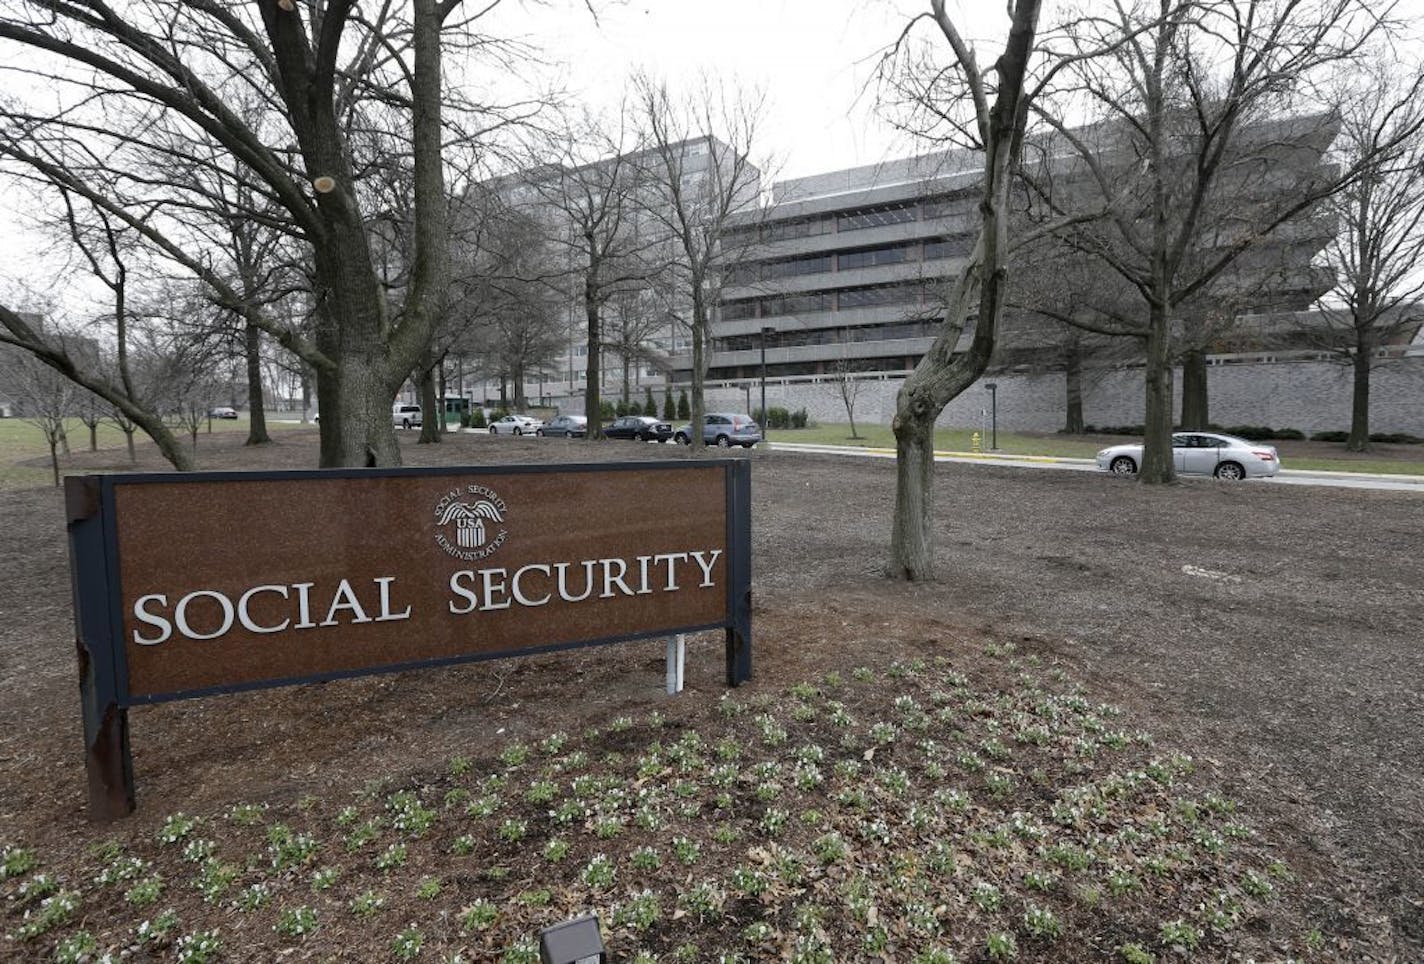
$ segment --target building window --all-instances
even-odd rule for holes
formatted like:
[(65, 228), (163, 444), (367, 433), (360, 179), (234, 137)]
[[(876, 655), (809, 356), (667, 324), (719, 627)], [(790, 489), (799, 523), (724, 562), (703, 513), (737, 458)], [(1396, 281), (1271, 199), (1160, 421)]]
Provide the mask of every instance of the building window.
[(959, 257), (969, 254), (973, 249), (978, 237), (972, 235), (965, 234), (953, 236), (935, 241), (927, 242), (925, 246), (925, 260), (929, 260), (952, 257)]
[(918, 260), (918, 242), (842, 253), (837, 256), (838, 270), (844, 270)]
[(894, 304), (918, 303), (922, 286), (918, 283), (910, 284), (882, 285), (846, 289), (838, 292), (838, 308), (842, 310), (855, 308)]
[(837, 230), (842, 232), (906, 222), (916, 220), (919, 206), (916, 202), (904, 202), (896, 204), (883, 205), (846, 212), (837, 215)]
[(731, 321), (757, 318), (758, 299), (747, 299), (747, 300), (727, 302), (721, 306), (721, 318), (725, 321)]
[(809, 313), (834, 310), (834, 295), (824, 292), (770, 297), (762, 299), (761, 317), (769, 317)]
[(828, 217), (816, 217), (773, 222), (764, 225), (762, 233), (763, 240), (772, 241), (815, 236), (831, 233), (835, 230), (835, 219)]
[(974, 191), (966, 191), (925, 201), (921, 206), (921, 215), (925, 220), (962, 215), (972, 211), (978, 203), (978, 194)]

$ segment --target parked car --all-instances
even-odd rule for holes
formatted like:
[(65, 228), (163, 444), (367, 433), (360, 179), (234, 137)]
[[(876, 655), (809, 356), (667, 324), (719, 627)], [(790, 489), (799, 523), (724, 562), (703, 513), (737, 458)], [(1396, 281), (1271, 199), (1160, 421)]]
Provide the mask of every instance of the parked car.
[(534, 431), (537, 436), (548, 437), (563, 437), (568, 438), (585, 437), (587, 433), (587, 418), (579, 415), (558, 415)]
[(398, 404), (393, 405), (393, 426), (397, 428), (409, 429), (422, 426), (422, 410), (419, 405), (403, 404)]
[[(748, 448), (763, 440), (761, 427), (749, 416), (736, 413), (709, 413), (704, 416), (703, 436), (705, 444), (726, 447), (737, 445)], [(675, 437), (678, 444), (691, 444), (693, 426), (689, 424), (677, 430)]]
[(632, 439), (642, 441), (656, 441), (661, 444), (673, 437), (672, 425), (651, 416), (637, 415), (629, 415), (617, 418), (603, 428), (604, 435), (611, 439)]
[(219, 419), (229, 419), (234, 420), (238, 418), (238, 413), (234, 408), (225, 406), (220, 406), (209, 409), (209, 417)]
[[(1281, 468), (1281, 460), (1275, 447), (1217, 433), (1193, 432), (1180, 432), (1172, 434), (1172, 450), (1176, 473), (1186, 475), (1210, 475), (1227, 480), (1275, 476)], [(1096, 454), (1096, 463), (1099, 468), (1120, 475), (1135, 475), (1141, 466), (1143, 445), (1136, 443), (1107, 447)]]
[(509, 414), (491, 423), (488, 430), (492, 434), (506, 434), (518, 436), (537, 432), (544, 424), (542, 420), (531, 416), (520, 414)]

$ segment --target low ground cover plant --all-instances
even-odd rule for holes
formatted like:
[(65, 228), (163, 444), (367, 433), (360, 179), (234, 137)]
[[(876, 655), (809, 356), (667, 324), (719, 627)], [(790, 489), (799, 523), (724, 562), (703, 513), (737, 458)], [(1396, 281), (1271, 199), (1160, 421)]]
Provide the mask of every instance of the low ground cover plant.
[(1292, 874), (1238, 805), (1203, 782), (1190, 755), (1162, 746), (1060, 672), (1016, 656), (1011, 644), (993, 647), (991, 676), (944, 658), (868, 665), (774, 692), (734, 691), (717, 700), (690, 695), (665, 713), (622, 714), (584, 732), (533, 734), (501, 745), (475, 746), (409, 775), (377, 775), (355, 795), (237, 803), (208, 813), (172, 813), (150, 834), (106, 835), (73, 854), (45, 854), (21, 841), (0, 842), (0, 897), (7, 960), (237, 960), (340, 956), (402, 960), (535, 961), (538, 929), (582, 913), (596, 912), (614, 959), (651, 961), (1050, 960), (1308, 956), (1324, 939), (1300, 911)]

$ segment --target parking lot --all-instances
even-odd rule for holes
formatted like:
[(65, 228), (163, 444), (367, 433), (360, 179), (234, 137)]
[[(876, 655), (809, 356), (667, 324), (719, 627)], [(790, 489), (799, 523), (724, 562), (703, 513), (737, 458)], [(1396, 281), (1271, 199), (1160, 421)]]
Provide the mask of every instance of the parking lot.
[[(1310, 866), (1335, 868), (1319, 880), (1321, 913), (1340, 929), (1375, 930), (1372, 939), (1406, 959), (1424, 953), (1424, 667), (1419, 614), (1424, 611), (1424, 499), (1410, 493), (1195, 481), (1157, 490), (1102, 475), (954, 464), (938, 468), (938, 582), (908, 585), (882, 579), (893, 489), (892, 462), (758, 450), (734, 456), (753, 459), (757, 684), (797, 678), (809, 667), (844, 663), (847, 648), (868, 644), (945, 653), (995, 640), (1067, 665), (1100, 699), (1119, 703), (1162, 741), (1186, 748), (1236, 796), (1249, 802)], [(62, 502), (52, 489), (0, 492), (0, 759), (8, 782), (0, 832), (43, 835), (80, 817), (84, 803)], [(332, 709), (307, 708), (287, 722), (273, 709), (299, 701), (288, 691), (141, 710), (134, 721), (143, 792), (177, 807), (199, 798), (223, 799), (225, 781), (281, 787), (321, 763), (350, 764), (444, 737), (424, 731), (433, 718), (389, 679), (346, 684), (360, 719), (359, 756)], [(438, 446), (416, 446), (413, 433), (401, 433), (408, 465), (687, 457), (677, 446), (461, 435)], [(273, 467), (315, 463), (315, 432), (301, 431), (258, 453), (242, 449), (239, 439), (213, 441), (204, 468)], [(536, 677), (486, 668), (477, 671), (524, 715), (556, 717), (567, 710)], [(578, 668), (585, 680), (639, 666), (646, 658), (620, 654)], [(410, 685), (439, 704), (457, 676), (426, 674)], [(119, 466), (120, 453), (75, 456), (97, 471)], [(715, 688), (718, 665), (689, 668), (693, 683)], [(669, 526), (690, 506), (664, 506)]]

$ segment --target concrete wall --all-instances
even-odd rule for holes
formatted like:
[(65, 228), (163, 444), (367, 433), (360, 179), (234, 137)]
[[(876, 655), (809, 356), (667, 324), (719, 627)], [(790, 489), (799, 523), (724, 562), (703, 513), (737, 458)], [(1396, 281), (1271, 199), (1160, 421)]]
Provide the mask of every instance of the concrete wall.
[[(1323, 361), (1281, 361), (1270, 363), (1212, 365), (1209, 370), (1211, 421), (1222, 425), (1247, 424), (1312, 432), (1349, 429), (1351, 382), (1349, 369)], [(1424, 355), (1393, 362), (1373, 372), (1372, 384), (1371, 429), (1380, 432), (1406, 432), (1424, 437)], [(1051, 432), (1061, 429), (1064, 419), (1064, 377), (1059, 373), (996, 376), (1000, 429)], [(1090, 425), (1120, 425), (1143, 421), (1143, 370), (1123, 369), (1087, 374), (1084, 385), (1084, 419)], [(837, 386), (833, 383), (767, 381), (767, 406), (806, 408), (813, 421), (843, 422), (847, 419)], [(857, 422), (888, 424), (893, 416), (899, 377), (864, 379), (855, 406)], [(991, 400), (981, 381), (949, 404), (938, 422), (945, 426), (978, 427)], [(708, 409), (747, 410), (746, 395), (741, 388), (715, 388), (708, 391)], [(751, 408), (760, 405), (759, 386), (752, 382)], [(1180, 371), (1174, 384), (1180, 398)]]

